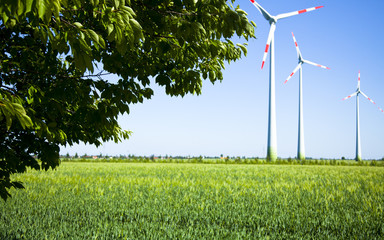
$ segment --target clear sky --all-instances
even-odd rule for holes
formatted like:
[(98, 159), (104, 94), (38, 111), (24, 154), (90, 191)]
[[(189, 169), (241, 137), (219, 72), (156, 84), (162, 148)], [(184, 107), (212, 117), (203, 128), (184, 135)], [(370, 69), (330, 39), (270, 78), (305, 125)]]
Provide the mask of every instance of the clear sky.
[[(286, 84), (282, 84), (297, 64), (297, 56), (291, 33), (294, 32), (302, 54), (305, 59), (330, 67), (328, 70), (305, 64), (303, 70), (304, 119), (306, 156), (317, 158), (355, 158), (355, 110), (356, 102), (355, 98), (344, 101), (340, 100), (356, 91), (358, 70), (361, 70), (361, 90), (376, 102), (376, 106), (360, 95), (360, 116), (362, 159), (380, 159), (384, 157), (384, 114), (378, 110), (378, 106), (384, 109), (384, 47), (383, 43), (384, 35), (384, 1), (374, 0), (361, 1), (353, 0), (310, 0), (272, 1), (260, 0), (257, 2), (273, 15), (324, 5), (321, 9), (284, 19), (278, 21), (275, 35), (276, 71), (277, 149), (279, 157), (295, 157), (297, 149), (298, 109), (298, 73)], [(118, 118), (122, 127), (133, 132), (130, 139), (119, 144), (107, 143), (98, 148), (88, 145), (77, 145), (60, 149), (62, 154), (89, 154), (118, 155), (123, 154), (148, 155), (218, 156), (222, 154), (228, 156), (266, 157), (267, 146), (269, 57), (263, 70), (260, 69), (269, 29), (269, 24), (249, 0), (237, 0), (240, 7), (248, 13), (248, 17), (257, 24), (256, 33), (257, 38), (248, 42), (248, 55), (239, 61), (227, 65), (224, 71), (224, 80), (213, 85), (208, 81), (204, 82), (201, 96), (172, 97), (167, 96), (164, 89), (153, 85), (155, 96), (141, 104), (131, 106), (131, 113)]]

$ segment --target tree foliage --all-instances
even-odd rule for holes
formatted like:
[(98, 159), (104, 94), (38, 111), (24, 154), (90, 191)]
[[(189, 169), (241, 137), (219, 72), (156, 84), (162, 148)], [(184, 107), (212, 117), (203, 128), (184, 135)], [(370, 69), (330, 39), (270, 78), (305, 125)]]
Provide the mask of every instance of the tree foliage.
[[(83, 142), (98, 146), (103, 142), (112, 140), (118, 142), (129, 137), (131, 132), (121, 129), (117, 121), (118, 115), (129, 113), (129, 106), (150, 98), (153, 92), (149, 85), (151, 80), (164, 87), (167, 94), (174, 96), (183, 96), (188, 93), (201, 94), (202, 80), (209, 79), (212, 83), (223, 80), (222, 70), (226, 61), (230, 63), (247, 54), (245, 45), (233, 43), (230, 38), (237, 36), (246, 40), (254, 35), (254, 24), (248, 20), (245, 12), (238, 7), (233, 7), (234, 0), (70, 0), (1, 0), (0, 5), (0, 138), (0, 196), (5, 199), (10, 196), (8, 190), (12, 187), (21, 188), (22, 184), (11, 180), (12, 174), (26, 171), (26, 168), (43, 169), (55, 168), (59, 163), (59, 146)], [(106, 77), (109, 73), (118, 76), (118, 81), (109, 81)]]

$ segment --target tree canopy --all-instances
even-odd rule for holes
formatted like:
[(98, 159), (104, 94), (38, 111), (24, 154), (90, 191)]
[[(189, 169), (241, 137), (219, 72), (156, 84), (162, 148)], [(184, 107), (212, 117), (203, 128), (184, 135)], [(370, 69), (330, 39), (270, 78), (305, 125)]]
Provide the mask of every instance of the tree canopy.
[[(246, 44), (235, 44), (230, 39), (237, 36), (245, 41), (254, 36), (254, 23), (247, 19), (247, 14), (237, 6), (233, 6), (234, 0), (27, 0), (1, 0), (0, 5), (0, 195), (6, 201), (11, 187), (22, 188), (22, 184), (11, 180), (12, 174), (24, 172), (29, 167), (36, 169), (52, 169), (59, 165), (59, 146), (83, 142), (98, 146), (106, 141), (119, 141), (129, 138), (130, 132), (120, 128), (117, 119), (120, 114), (129, 114), (129, 105), (151, 98), (153, 91), (150, 87), (150, 80), (164, 87), (167, 94), (173, 96), (183, 96), (188, 93), (201, 94), (202, 80), (209, 79), (212, 83), (223, 80), (224, 63), (235, 61), (247, 53)], [(118, 76), (118, 81), (112, 83), (104, 77), (109, 74)]]

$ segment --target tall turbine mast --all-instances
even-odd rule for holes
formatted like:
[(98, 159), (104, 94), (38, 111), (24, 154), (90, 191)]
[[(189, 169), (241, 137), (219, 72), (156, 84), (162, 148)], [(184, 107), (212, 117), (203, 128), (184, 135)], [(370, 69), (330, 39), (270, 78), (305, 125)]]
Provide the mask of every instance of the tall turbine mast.
[(330, 69), (328, 67), (306, 60), (303, 58), (293, 32), (292, 31), (292, 35), (296, 48), (298, 60), (298, 64), (296, 68), (292, 72), (284, 83), (284, 84), (287, 83), (290, 78), (300, 69), (299, 76), (299, 111), (298, 132), (298, 144), (297, 155), (297, 159), (304, 160), (305, 160), (305, 153), (304, 132), (303, 111), (302, 83), (302, 67), (304, 63), (305, 63), (326, 69)]
[[(362, 159), (361, 151), (360, 134), (360, 129), (359, 110), (359, 94), (363, 95), (366, 98), (371, 102), (374, 104), (376, 104), (375, 102), (360, 90), (360, 72), (359, 70), (358, 77), (358, 83), (356, 92), (342, 99), (343, 100), (345, 100), (350, 98), (356, 95), (356, 153), (355, 160), (357, 161), (361, 161)], [(381, 112), (384, 112), (384, 110), (379, 107), (378, 107)]]
[(277, 158), (277, 150), (276, 127), (276, 118), (275, 95), (275, 67), (274, 44), (274, 33), (276, 28), (276, 24), (278, 20), (296, 15), (307, 12), (315, 10), (324, 7), (320, 6), (287, 13), (286, 13), (273, 16), (266, 11), (263, 7), (254, 0), (250, 0), (253, 4), (270, 24), (270, 28), (267, 40), (267, 42), (264, 54), (261, 68), (263, 69), (265, 62), (269, 50), (270, 48), (270, 64), (269, 87), (269, 111), (268, 118), (269, 116), (268, 127), (268, 138), (267, 161), (275, 161)]

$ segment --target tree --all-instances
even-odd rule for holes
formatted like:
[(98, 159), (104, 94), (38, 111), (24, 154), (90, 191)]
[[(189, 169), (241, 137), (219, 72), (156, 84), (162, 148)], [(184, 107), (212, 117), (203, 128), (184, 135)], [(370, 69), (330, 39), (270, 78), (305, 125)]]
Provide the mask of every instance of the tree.
[[(235, 44), (229, 39), (235, 36), (247, 40), (254, 35), (254, 24), (248, 20), (244, 11), (231, 5), (235, 1), (215, 0), (59, 0), (2, 0), (0, 4), (0, 145), (0, 196), (6, 200), (10, 195), (8, 191), (11, 187), (22, 188), (22, 184), (11, 180), (11, 174), (23, 172), (29, 167), (36, 169), (52, 169), (59, 165), (59, 146), (82, 142), (98, 146), (107, 140), (117, 142), (129, 138), (130, 132), (122, 129), (117, 122), (119, 114), (128, 114), (130, 105), (152, 98), (153, 92), (149, 85), (151, 80), (164, 87), (167, 94), (173, 96), (183, 96), (188, 93), (201, 94), (202, 79), (209, 79), (212, 83), (223, 80), (224, 62), (234, 62), (247, 52), (245, 44)], [(106, 76), (113, 74), (119, 78), (118, 82), (109, 81)]]

